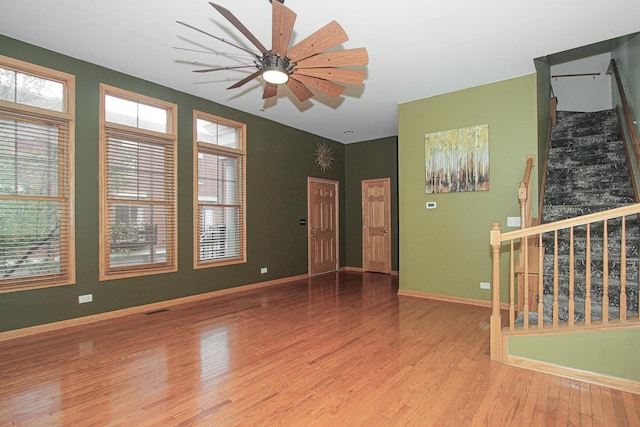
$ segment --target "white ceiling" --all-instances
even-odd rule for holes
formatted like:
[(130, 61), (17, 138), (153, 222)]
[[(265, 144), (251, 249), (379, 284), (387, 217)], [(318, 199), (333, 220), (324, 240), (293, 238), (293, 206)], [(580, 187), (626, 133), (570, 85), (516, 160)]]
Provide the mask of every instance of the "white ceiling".
[[(640, 0), (613, 0), (588, 4), (582, 0), (540, 0), (534, 1), (494, 0), (450, 0), (446, 1), (404, 0), (381, 2), (358, 0), (286, 0), (284, 4), (298, 15), (291, 44), (296, 43), (332, 20), (339, 22), (351, 39), (339, 48), (367, 47), (370, 59), (363, 86), (349, 86), (340, 98), (334, 99), (320, 94), (302, 104), (284, 87), (278, 91), (278, 98), (262, 101), (262, 79), (256, 79), (241, 88), (227, 91), (228, 87), (254, 70), (228, 70), (205, 74), (193, 73), (193, 60), (212, 66), (236, 66), (242, 51), (177, 24), (179, 20), (250, 48), (254, 47), (205, 0), (160, 1), (156, 0), (1, 0), (0, 5), (0, 27), (2, 34), (188, 93), (330, 139), (346, 143), (397, 135), (397, 104), (535, 72), (532, 59), (640, 31)], [(218, 4), (228, 9), (268, 48), (271, 43), (271, 6), (268, 0), (217, 0)], [(234, 56), (190, 52), (173, 47), (224, 52)]]

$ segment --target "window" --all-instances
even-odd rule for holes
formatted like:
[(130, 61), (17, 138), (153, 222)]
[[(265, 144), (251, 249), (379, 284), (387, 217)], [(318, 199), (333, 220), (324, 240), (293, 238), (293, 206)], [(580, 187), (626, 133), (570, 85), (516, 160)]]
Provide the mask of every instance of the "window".
[(4, 292), (71, 284), (75, 282), (74, 254), (73, 191), (73, 146), (75, 80), (74, 76), (0, 56), (0, 292)]
[(100, 224), (100, 280), (177, 271), (176, 204), (176, 139), (177, 106), (172, 104), (101, 84), (100, 127), (101, 131), (100, 166), (100, 197), (101, 201)]
[(245, 239), (245, 201), (244, 197), (245, 179), (245, 149), (246, 125), (196, 111), (194, 115), (194, 220), (194, 268), (199, 268), (246, 262)]

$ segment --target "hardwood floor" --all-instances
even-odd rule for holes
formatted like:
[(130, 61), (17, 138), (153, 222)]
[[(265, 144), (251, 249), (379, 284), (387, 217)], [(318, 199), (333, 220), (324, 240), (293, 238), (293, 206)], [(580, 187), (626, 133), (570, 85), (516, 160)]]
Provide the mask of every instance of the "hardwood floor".
[(397, 277), (374, 274), (343, 273), (176, 306), (168, 310), (141, 314), (0, 342), (0, 425), (51, 426), (148, 426), (233, 426), (237, 425), (336, 426), (342, 425), (491, 426), (635, 426), (640, 425), (640, 396), (562, 378), (501, 365), (489, 360), (489, 309), (397, 296)]

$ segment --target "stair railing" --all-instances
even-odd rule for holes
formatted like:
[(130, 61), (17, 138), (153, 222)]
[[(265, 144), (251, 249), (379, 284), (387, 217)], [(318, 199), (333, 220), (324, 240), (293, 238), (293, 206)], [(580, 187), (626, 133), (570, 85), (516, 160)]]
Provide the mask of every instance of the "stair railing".
[[(535, 158), (533, 154), (527, 155), (525, 170), (523, 180), (520, 182), (518, 190), (518, 197), (520, 208), (520, 225), (521, 229), (528, 228), (533, 225), (532, 210), (532, 172)], [(530, 300), (529, 295), (524, 293), (524, 282), (529, 281), (530, 277), (528, 271), (530, 264), (525, 263), (525, 257), (528, 257), (528, 247), (531, 243), (536, 244), (530, 239), (519, 253), (516, 271), (518, 278), (518, 291), (517, 296), (518, 300), (517, 305), (518, 310), (528, 310)]]
[(525, 170), (523, 180), (519, 183), (518, 196), (520, 207), (521, 228), (529, 228), (532, 224), (532, 179), (531, 181), (532, 170), (534, 166), (534, 155), (528, 155), (527, 157)]
[(632, 111), (627, 99), (622, 80), (615, 59), (611, 59), (607, 73), (608, 74), (613, 74), (620, 99), (622, 111), (622, 115), (624, 119), (623, 128), (627, 128), (631, 140), (631, 144), (636, 157), (640, 162), (640, 143), (636, 129), (636, 123), (633, 117)]
[[(588, 327), (596, 323), (625, 322), (631, 319), (627, 312), (628, 299), (626, 266), (627, 262), (626, 217), (640, 214), (640, 204), (635, 204), (605, 211), (503, 233), (498, 222), (494, 222), (490, 234), (490, 242), (492, 249), (492, 312), (490, 320), (491, 338), (491, 360), (502, 360), (502, 351), (500, 301), (501, 288), (500, 265), (501, 254), (504, 248), (509, 260), (509, 303), (508, 330), (537, 328), (541, 330), (558, 328), (561, 323), (559, 319), (560, 308), (568, 312), (568, 325), (575, 328)], [(535, 325), (529, 325), (529, 314), (526, 302), (522, 326), (516, 326), (516, 319), (514, 301), (516, 275), (514, 265), (516, 261), (516, 249), (520, 248), (525, 252), (529, 250), (528, 239), (537, 239), (537, 292), (539, 299), (537, 306), (537, 321)], [(609, 263), (619, 263), (620, 267), (619, 316), (613, 317), (609, 311)], [(575, 265), (577, 259), (585, 264), (584, 321), (578, 322), (574, 321), (576, 305), (575, 300), (576, 282)], [(568, 274), (568, 295), (560, 295), (560, 265), (558, 259), (559, 240), (564, 247), (568, 246), (569, 254), (567, 265), (562, 266)], [(608, 225), (614, 220), (620, 220), (620, 255), (614, 259), (609, 258), (609, 246), (614, 243), (608, 232)], [(601, 320), (597, 321), (591, 317), (595, 307), (592, 301), (592, 287), (594, 278), (602, 278), (602, 302), (600, 311), (596, 313)], [(552, 317), (550, 322), (545, 322), (544, 279), (546, 273), (552, 283), (553, 301), (551, 305)], [(553, 238), (553, 246), (549, 252), (553, 254), (553, 271), (543, 271), (543, 258), (545, 250), (543, 239), (544, 233), (549, 233)], [(576, 231), (585, 232), (585, 254), (576, 258), (575, 243)], [(524, 295), (529, 295), (528, 282), (530, 256), (524, 256)], [(602, 267), (597, 270), (593, 261), (602, 257)], [(602, 237), (602, 245), (592, 245), (592, 239)], [(638, 299), (638, 292), (634, 291), (634, 298)], [(640, 320), (635, 314), (633, 319)]]

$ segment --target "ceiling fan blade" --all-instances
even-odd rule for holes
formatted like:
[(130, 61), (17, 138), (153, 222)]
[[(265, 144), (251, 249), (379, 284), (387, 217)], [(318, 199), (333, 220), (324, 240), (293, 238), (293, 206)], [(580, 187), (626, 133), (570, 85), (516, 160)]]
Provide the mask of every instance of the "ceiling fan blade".
[(219, 5), (209, 2), (209, 4), (213, 7), (229, 21), (233, 25), (250, 41), (254, 44), (263, 55), (269, 52), (260, 42), (239, 20), (227, 9)]
[(278, 54), (283, 58), (286, 54), (287, 50), (293, 30), (293, 28), (297, 15), (291, 10), (277, 1), (272, 2), (273, 11), (272, 16), (272, 50), (274, 54)]
[(294, 62), (299, 61), (327, 49), (348, 41), (348, 37), (345, 31), (336, 21), (332, 21), (292, 47), (287, 52), (287, 56)]
[(266, 83), (262, 98), (263, 99), (271, 98), (272, 97), (277, 95), (278, 85), (270, 83)]
[(299, 69), (305, 68), (326, 67), (358, 66), (367, 65), (368, 63), (368, 54), (366, 48), (357, 48), (355, 49), (351, 49), (321, 53), (298, 61), (296, 67)]
[(175, 21), (179, 24), (199, 32), (220, 41), (242, 50), (258, 58), (260, 58), (256, 53), (244, 47), (235, 44), (223, 38), (216, 36), (198, 28), (184, 22), (180, 21)]
[(244, 65), (240, 66), (232, 66), (213, 68), (194, 70), (193, 71), (193, 72), (200, 73), (204, 73), (216, 71), (227, 70), (235, 69), (250, 68), (255, 68), (255, 65)]
[(324, 79), (313, 77), (301, 75), (297, 75), (296, 78), (301, 82), (307, 86), (313, 88), (330, 96), (335, 98), (339, 96), (345, 89), (345, 87)]
[(313, 97), (313, 93), (301, 82), (290, 76), (288, 81), (286, 83), (287, 86), (301, 102), (303, 102)]
[(233, 85), (227, 88), (227, 90), (230, 89), (238, 88), (249, 82), (262, 74), (262, 70), (259, 70), (247, 77), (239, 81)]
[(360, 70), (347, 69), (331, 67), (325, 67), (321, 68), (307, 68), (294, 71), (296, 76), (302, 75), (320, 78), (348, 84), (359, 85), (364, 81), (365, 76), (365, 72)]

